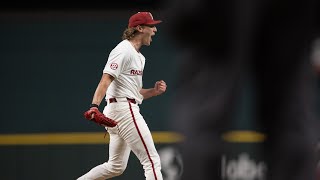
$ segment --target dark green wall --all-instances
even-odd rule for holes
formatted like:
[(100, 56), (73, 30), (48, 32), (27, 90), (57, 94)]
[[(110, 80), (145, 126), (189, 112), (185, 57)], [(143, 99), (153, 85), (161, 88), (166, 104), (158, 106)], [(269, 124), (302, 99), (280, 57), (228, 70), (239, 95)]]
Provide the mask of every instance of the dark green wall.
[[(122, 18), (98, 18), (94, 20), (65, 20), (61, 18), (53, 20), (29, 20), (25, 18), (11, 22), (2, 22), (0, 30), (0, 60), (2, 89), (1, 98), (4, 103), (0, 106), (7, 111), (1, 117), (6, 120), (1, 122), (1, 133), (8, 133), (74, 131), (87, 131), (98, 130), (95, 126), (87, 125), (83, 119), (82, 114), (88, 107), (95, 89), (99, 81), (110, 50), (121, 40), (121, 36), (127, 22), (127, 18), (124, 14)], [(152, 87), (155, 80), (164, 79), (168, 84), (168, 92), (164, 95), (147, 101), (141, 106), (147, 119), (155, 123), (154, 130), (161, 130), (166, 129), (167, 113), (171, 91), (170, 86), (174, 80), (175, 64), (173, 60), (173, 50), (161, 32), (161, 26), (158, 26), (159, 31), (150, 47), (143, 47), (142, 52), (146, 57), (147, 61), (144, 74), (144, 87)], [(18, 113), (18, 117), (11, 114)]]
[[(29, 12), (5, 13), (0, 13), (0, 47), (1, 109), (0, 134), (39, 133), (80, 132), (104, 132), (103, 128), (83, 119), (83, 113), (91, 102), (94, 91), (99, 81), (109, 53), (120, 40), (131, 12), (55, 12), (45, 11), (33, 13)], [(96, 165), (107, 160), (107, 144), (105, 145), (54, 145), (44, 146), (40, 145), (20, 146), (0, 146), (1, 170), (0, 179), (6, 180), (27, 179), (66, 180), (75, 179)], [(173, 90), (170, 88), (174, 81), (176, 69), (174, 60), (174, 49), (161, 31), (161, 25), (159, 25), (157, 34), (150, 47), (145, 47), (141, 50), (147, 60), (144, 73), (144, 84), (146, 88), (153, 87), (155, 81), (163, 79), (168, 83), (168, 91), (163, 95), (144, 102), (141, 106), (141, 110), (152, 131), (168, 131), (168, 121), (170, 105), (170, 98)], [(128, 179), (128, 177), (137, 177), (133, 179), (143, 179), (142, 168), (135, 157), (130, 160), (129, 167), (124, 176), (117, 179)]]

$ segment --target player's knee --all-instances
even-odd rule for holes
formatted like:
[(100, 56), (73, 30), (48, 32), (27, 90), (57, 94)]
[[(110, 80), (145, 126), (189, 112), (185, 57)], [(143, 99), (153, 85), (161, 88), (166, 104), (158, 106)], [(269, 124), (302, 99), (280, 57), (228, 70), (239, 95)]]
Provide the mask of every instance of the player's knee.
[(125, 170), (126, 169), (122, 167), (120, 168), (113, 168), (112, 171), (115, 176), (119, 176), (119, 175), (123, 174), (123, 173)]
[(123, 174), (124, 170), (125, 172), (126, 166), (122, 165), (113, 164), (109, 164), (109, 169), (112, 173), (114, 176), (118, 176), (122, 174)]
[(157, 168), (161, 168), (161, 161), (159, 156), (156, 156), (153, 160), (154, 166)]

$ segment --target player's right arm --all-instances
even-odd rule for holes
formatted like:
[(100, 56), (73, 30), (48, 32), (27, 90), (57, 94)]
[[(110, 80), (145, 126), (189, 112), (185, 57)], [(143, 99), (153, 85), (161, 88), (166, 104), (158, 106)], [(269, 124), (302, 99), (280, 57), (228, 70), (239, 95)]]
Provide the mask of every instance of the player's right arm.
[(92, 104), (100, 105), (101, 102), (104, 97), (105, 97), (106, 93), (107, 90), (109, 86), (114, 79), (114, 77), (106, 73), (103, 73), (103, 74), (99, 83), (96, 89), (93, 97)]

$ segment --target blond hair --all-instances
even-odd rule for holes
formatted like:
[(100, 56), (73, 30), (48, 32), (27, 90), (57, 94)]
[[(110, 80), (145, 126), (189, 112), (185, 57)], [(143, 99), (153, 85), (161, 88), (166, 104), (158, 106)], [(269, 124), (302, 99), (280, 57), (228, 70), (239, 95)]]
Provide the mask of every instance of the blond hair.
[(122, 41), (123, 40), (127, 39), (128, 40), (134, 37), (137, 31), (135, 27), (130, 27), (132, 28), (126, 28), (123, 33), (122, 37)]

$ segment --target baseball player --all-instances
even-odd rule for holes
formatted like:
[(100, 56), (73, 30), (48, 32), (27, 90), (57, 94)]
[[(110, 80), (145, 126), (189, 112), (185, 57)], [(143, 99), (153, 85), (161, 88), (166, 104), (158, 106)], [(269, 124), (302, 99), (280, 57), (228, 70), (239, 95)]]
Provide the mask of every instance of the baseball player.
[(85, 174), (77, 179), (80, 180), (100, 180), (109, 179), (122, 174), (126, 168), (131, 150), (136, 155), (143, 167), (146, 180), (162, 180), (160, 157), (155, 147), (151, 133), (142, 115), (140, 114), (139, 105), (142, 101), (151, 97), (160, 95), (166, 91), (166, 83), (162, 80), (156, 82), (153, 88), (143, 89), (142, 77), (145, 64), (145, 57), (141, 54), (140, 49), (143, 46), (150, 46), (153, 37), (157, 31), (156, 24), (161, 23), (161, 20), (154, 20), (151, 12), (138, 12), (130, 17), (128, 27), (123, 33), (122, 40), (110, 53), (106, 64), (103, 70), (103, 74), (94, 94), (90, 109), (85, 113), (87, 118), (94, 121), (97, 110), (103, 98), (108, 102), (104, 108), (103, 113), (106, 117), (115, 121), (116, 125), (112, 127), (104, 125), (110, 137), (109, 150), (109, 160), (106, 162), (95, 167)]

